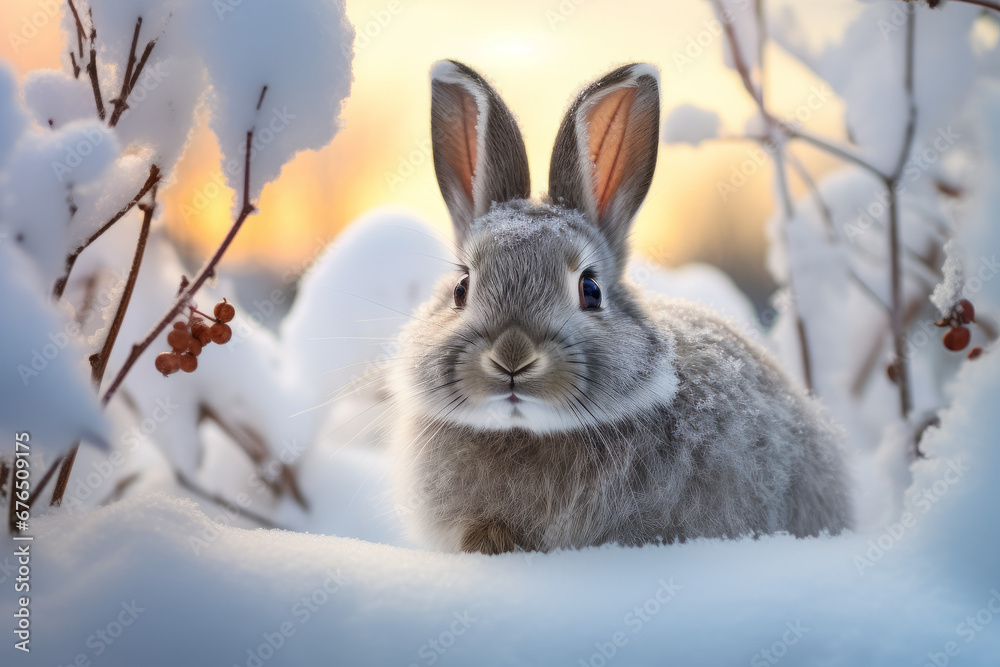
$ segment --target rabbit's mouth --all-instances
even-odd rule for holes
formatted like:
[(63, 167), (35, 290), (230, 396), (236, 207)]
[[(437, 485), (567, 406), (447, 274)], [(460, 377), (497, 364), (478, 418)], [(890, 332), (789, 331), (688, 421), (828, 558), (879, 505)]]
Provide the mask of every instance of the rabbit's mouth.
[(545, 399), (533, 396), (517, 390), (509, 391), (499, 394), (495, 394), (485, 399), (477, 406), (454, 416), (460, 421), (471, 425), (490, 430), (502, 430), (521, 429), (538, 433), (547, 433), (557, 431), (564, 431), (574, 427), (579, 427), (579, 422)]

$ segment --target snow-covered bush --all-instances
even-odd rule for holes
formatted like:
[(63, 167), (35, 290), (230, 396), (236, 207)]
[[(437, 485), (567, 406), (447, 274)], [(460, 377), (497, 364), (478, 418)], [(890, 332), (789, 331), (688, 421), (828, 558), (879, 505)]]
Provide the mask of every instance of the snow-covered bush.
[[(166, 328), (177, 319), (187, 320), (197, 298), (203, 305), (233, 292), (231, 283), (216, 282), (215, 266), (249, 216), (262, 189), (298, 151), (325, 147), (337, 133), (340, 108), (350, 89), (352, 27), (347, 23), (342, 2), (207, 3), (190, 0), (66, 0), (61, 23), (66, 45), (61, 69), (28, 72), (19, 92), (10, 73), (0, 66), (0, 231), (3, 270), (2, 304), (29, 322), (4, 347), (5, 364), (0, 422), (9, 432), (33, 432), (36, 494), (45, 484), (42, 473), (62, 462), (52, 499), (57, 503), (66, 495), (70, 505), (120, 495), (137, 471), (124, 464), (95, 479), (78, 473), (66, 487), (79, 445), (115, 446), (113, 460), (125, 461), (123, 442), (150, 441), (181, 482), (191, 486), (204, 456), (200, 427), (209, 421), (244, 449), (261, 482), (304, 503), (291, 471), (294, 460), (279, 461), (281, 440), (297, 440), (283, 428), (299, 386), (285, 374), (273, 336), (254, 335), (235, 354), (207, 349), (196, 377), (175, 377), (169, 384), (153, 381), (153, 356), (163, 348)], [(188, 279), (177, 251), (162, 230), (156, 194), (171, 184), (201, 106), (205, 106), (222, 151), (222, 171), (235, 192), (234, 225), (205, 266)], [(276, 30), (285, 38), (278, 53), (270, 45)], [(236, 306), (241, 316), (227, 327), (245, 327), (242, 303)], [(109, 405), (111, 423), (100, 412), (103, 405)]]
[[(877, 524), (898, 513), (911, 461), (923, 455), (919, 442), (948, 400), (943, 391), (963, 363), (971, 363), (997, 336), (997, 300), (986, 286), (997, 270), (992, 254), (997, 244), (969, 243), (971, 231), (989, 229), (983, 200), (994, 190), (981, 176), (995, 171), (996, 152), (981, 147), (999, 130), (988, 112), (1000, 65), (1000, 47), (981, 34), (996, 30), (998, 14), (975, 4), (951, 2), (936, 10), (917, 2), (871, 2), (858, 11), (840, 39), (819, 47), (803, 38), (814, 19), (804, 9), (785, 3), (776, 12), (744, 11), (715, 0), (716, 15), (725, 32), (725, 58), (759, 109), (744, 139), (759, 142), (775, 163), (775, 212), (769, 224), (771, 272), (781, 286), (767, 319), (775, 321), (769, 337), (786, 367), (820, 397), (845, 429), (859, 458), (858, 469), (867, 498), (860, 506), (862, 524)], [(825, 80), (844, 104), (847, 143), (815, 135), (795, 120), (785, 120), (769, 107), (762, 53), (777, 45)], [(843, 163), (816, 183), (796, 154), (803, 143), (826, 152)], [(663, 137), (668, 143), (691, 142), (671, 127), (682, 111), (692, 125), (711, 114), (686, 107), (669, 115)], [(963, 298), (975, 304), (975, 323), (954, 316)], [(796, 199), (790, 192), (793, 179), (804, 185), (807, 193)], [(877, 492), (879, 477), (893, 480)], [(948, 327), (956, 329), (941, 344)]]

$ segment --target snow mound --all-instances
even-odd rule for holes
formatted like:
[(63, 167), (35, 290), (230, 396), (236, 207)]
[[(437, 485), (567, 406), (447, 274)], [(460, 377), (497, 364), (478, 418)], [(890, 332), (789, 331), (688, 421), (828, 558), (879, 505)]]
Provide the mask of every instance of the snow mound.
[(633, 261), (628, 274), (642, 289), (669, 297), (686, 299), (706, 306), (733, 320), (738, 328), (747, 335), (756, 336), (760, 332), (753, 304), (725, 272), (711, 265), (700, 263), (691, 263), (669, 269)]
[[(37, 272), (27, 256), (11, 243), (0, 240), (0, 311), (16, 315), (16, 323), (10, 322), (0, 353), (0, 397), (0, 425), (12, 444), (13, 433), (29, 432), (32, 453), (44, 453), (50, 461), (68, 448), (80, 437), (86, 435), (89, 442), (106, 447), (106, 423), (101, 413), (84, 362), (88, 352), (75, 338), (80, 330), (79, 324), (48, 302)], [(7, 451), (13, 452), (13, 444), (9, 445)], [(41, 459), (33, 461), (40, 468)]]
[[(376, 209), (353, 222), (314, 262), (302, 280), (300, 289), (289, 315), (282, 322), (281, 335), (287, 372), (308, 389), (311, 408), (321, 405), (331, 406), (334, 419), (342, 423), (349, 417), (358, 413), (358, 405), (370, 406), (379, 390), (388, 362), (399, 355), (398, 332), (416, 307), (428, 298), (437, 279), (452, 267), (451, 242), (411, 215), (389, 209)], [(361, 427), (380, 414), (375, 411), (368, 420), (362, 420), (356, 426)]]
[[(925, 442), (928, 459), (916, 464), (906, 514), (877, 533), (801, 540), (780, 536), (735, 541), (695, 540), (678, 545), (625, 548), (611, 546), (546, 554), (464, 555), (433, 553), (339, 536), (242, 529), (214, 522), (192, 502), (156, 494), (143, 495), (81, 516), (59, 511), (35, 521), (32, 568), (32, 614), (41, 620), (33, 631), (32, 663), (67, 664), (81, 656), (110, 665), (230, 664), (234, 665), (369, 664), (591, 665), (620, 664), (771, 664), (787, 655), (794, 665), (942, 664), (960, 654), (962, 665), (993, 665), (1000, 648), (998, 565), (995, 534), (980, 525), (981, 509), (1000, 502), (991, 472), (1000, 467), (995, 435), (1000, 427), (994, 399), (1000, 388), (1000, 356), (990, 349), (980, 359), (965, 366), (953, 388), (954, 403)], [(334, 462), (344, 481), (371, 462), (342, 456)], [(341, 516), (371, 511), (357, 500), (324, 510)], [(5, 615), (14, 605), (12, 587), (2, 587), (0, 607)], [(0, 651), (6, 664), (14, 650), (8, 641)]]

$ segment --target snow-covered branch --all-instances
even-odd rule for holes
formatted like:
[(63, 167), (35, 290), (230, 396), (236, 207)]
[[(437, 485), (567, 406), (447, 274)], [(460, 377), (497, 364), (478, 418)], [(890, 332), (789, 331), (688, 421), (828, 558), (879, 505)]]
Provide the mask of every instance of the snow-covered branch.
[[(101, 404), (106, 406), (120, 386), (134, 364), (142, 354), (193, 299), (207, 280), (215, 275), (216, 268), (248, 217), (254, 212), (255, 208), (250, 200), (251, 164), (253, 133), (252, 127), (246, 134), (246, 147), (244, 165), (244, 184), (242, 198), (242, 206), (238, 215), (219, 246), (196, 276), (175, 300), (173, 304), (141, 341), (133, 345), (128, 357), (102, 397)], [(262, 89), (257, 108), (259, 108), (267, 87)]]
[(53, 295), (55, 299), (61, 298), (76, 262), (81, 253), (105, 233), (116, 223), (133, 209), (151, 189), (155, 187), (162, 177), (159, 168), (154, 164), (150, 166), (149, 175), (145, 182), (133, 198), (107, 221), (103, 224), (75, 249), (66, 256), (64, 273), (57, 280), (53, 288)]

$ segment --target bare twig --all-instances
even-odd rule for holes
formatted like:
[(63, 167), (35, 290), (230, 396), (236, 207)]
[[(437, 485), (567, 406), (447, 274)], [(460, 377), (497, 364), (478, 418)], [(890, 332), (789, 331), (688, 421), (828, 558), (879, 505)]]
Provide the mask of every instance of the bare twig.
[(46, 471), (41, 480), (35, 487), (31, 493), (27, 502), (29, 508), (34, 506), (36, 500), (40, 496), (56, 470), (60, 468), (63, 457), (61, 456), (56, 458)]
[[(815, 181), (801, 162), (789, 151), (786, 156), (789, 163), (800, 179), (806, 186), (813, 198), (814, 205), (823, 221), (827, 236), (827, 241), (831, 243), (838, 243), (840, 239), (837, 233), (835, 223), (831, 211), (823, 198)], [(876, 303), (889, 312), (889, 306), (884, 301), (853, 268), (848, 267), (848, 276)]]
[(98, 77), (97, 65), (96, 42), (97, 34), (96, 27), (93, 22), (93, 17), (91, 11), (90, 16), (91, 23), (89, 61), (86, 68), (91, 82), (96, 105), (99, 118), (103, 121), (106, 117), (106, 113), (104, 105)]
[(898, 181), (902, 175), (909, 156), (916, 129), (917, 108), (914, 95), (913, 74), (914, 52), (915, 12), (908, 12), (907, 17), (907, 22), (905, 48), (904, 75), (904, 89), (907, 101), (907, 114), (906, 125), (902, 144), (895, 168), (889, 177), (894, 182)]
[(872, 301), (884, 309), (887, 314), (891, 312), (891, 306), (885, 302), (865, 280), (852, 268), (848, 268), (848, 275), (851, 279), (856, 284), (867, 294)]
[[(852, 396), (857, 399), (861, 398), (871, 378), (878, 367), (885, 338), (887, 334), (891, 333), (891, 329), (887, 323), (882, 323), (877, 334), (865, 337), (871, 344), (851, 382), (850, 389)], [(907, 323), (912, 323), (920, 313), (924, 303), (922, 299), (912, 299), (907, 307), (906, 316)]]
[[(83, 41), (86, 36), (86, 33), (83, 26), (78, 12), (73, 1), (74, 0), (67, 0), (75, 21), (78, 44), (79, 56), (82, 59), (84, 55)], [(72, 52), (70, 54), (72, 57)]]
[[(90, 356), (89, 360), (92, 372), (92, 380), (98, 392), (109, 360), (130, 302), (141, 266), (155, 208), (156, 196), (155, 184), (152, 189), (150, 204), (139, 204), (144, 213), (131, 269), (127, 278), (122, 297), (116, 310), (103, 345), (100, 351)], [(51, 500), (50, 506), (60, 506), (68, 484), (70, 475), (80, 443), (78, 440), (64, 458)]]
[[(720, 0), (713, 0), (732, 53), (734, 66), (740, 76), (745, 89), (755, 101), (761, 112), (765, 114), (765, 118), (770, 118), (766, 113), (762, 94), (760, 89), (753, 84), (751, 72), (744, 59), (734, 30), (730, 21), (721, 20), (725, 17), (725, 11)], [(762, 1), (757, 3), (757, 11), (762, 13)]]
[(913, 79), (915, 12), (907, 12), (904, 75), (904, 88), (908, 104), (908, 116), (901, 149), (893, 174), (884, 181), (889, 194), (889, 236), (891, 311), (890, 315), (896, 370), (896, 382), (899, 393), (900, 411), (903, 420), (907, 418), (912, 408), (912, 401), (909, 377), (908, 359), (905, 353), (905, 306), (902, 288), (902, 264), (900, 254), (900, 237), (897, 186), (910, 152), (915, 130), (917, 112), (914, 98)]
[(102, 405), (107, 405), (136, 361), (193, 298), (208, 279), (214, 275), (215, 269), (246, 220), (256, 209), (250, 201), (250, 168), (253, 133), (252, 129), (246, 134), (246, 152), (245, 156), (243, 198), (241, 211), (218, 248), (190, 284), (175, 300), (173, 304), (142, 340), (135, 344), (124, 364), (101, 399)]
[[(799, 340), (804, 387), (811, 393), (814, 391), (814, 384), (809, 343), (805, 322), (802, 316), (792, 270), (789, 270), (787, 284), (791, 302), (795, 311), (795, 317), (796, 329)], [(778, 144), (774, 152), (775, 170), (779, 191), (781, 195), (781, 206), (786, 223), (791, 221), (795, 214), (786, 176), (784, 147)], [(786, 236), (786, 244), (791, 245), (788, 235), (788, 224), (784, 225)]]
[[(763, 71), (760, 72), (761, 81), (759, 85), (754, 84), (751, 71), (744, 58), (737, 38), (730, 22), (722, 21), (724, 32), (732, 53), (734, 66), (739, 74), (746, 91), (755, 101), (759, 111), (769, 129), (768, 139), (774, 131), (783, 131), (785, 127), (768, 112), (764, 99)], [(790, 270), (787, 286), (795, 312), (796, 327), (800, 345), (803, 381), (806, 388), (810, 393), (814, 390), (810, 349), (805, 324), (801, 314), (793, 277)], [(782, 137), (775, 140), (774, 157), (783, 213), (787, 222), (795, 215), (788, 186), (784, 163), (785, 159)], [(764, 15), (763, 0), (755, 0), (755, 13), (758, 24), (758, 35), (762, 38), (766, 29)], [(720, 0), (713, 0), (719, 17), (724, 17), (724, 11)]]
[(50, 506), (57, 507), (61, 506), (62, 499), (68, 486), (70, 474), (72, 470), (79, 447), (80, 442), (78, 440), (66, 455), (62, 459), (55, 487), (50, 502)]
[(115, 106), (108, 125), (114, 127), (123, 112), (127, 106), (127, 100), (133, 71), (135, 67), (136, 57), (136, 50), (139, 36), (142, 24), (142, 16), (137, 18), (131, 43), (129, 55), (127, 60), (126, 69), (123, 77), (121, 90), (118, 97), (110, 102)]
[(102, 380), (113, 348), (125, 317), (141, 266), (155, 208), (157, 189), (155, 184), (151, 192), (151, 203), (138, 205), (143, 212), (143, 217), (132, 265), (124, 287), (123, 295), (118, 306), (101, 350), (90, 357), (90, 361), (92, 369), (92, 379), (98, 386)]
[(789, 151), (786, 156), (789, 163), (799, 178), (807, 188), (811, 194), (813, 201), (818, 213), (824, 224), (824, 228), (826, 232), (828, 241), (833, 242), (838, 240), (835, 223), (831, 211), (823, 198), (815, 181), (800, 160)]
[(120, 499), (128, 488), (130, 486), (140, 478), (141, 473), (138, 470), (124, 477), (118, 481), (112, 491), (103, 499), (99, 503), (100, 506), (105, 506)]
[(73, 268), (80, 254), (130, 211), (159, 181), (161, 177), (160, 169), (154, 163), (150, 168), (150, 172), (146, 181), (134, 197), (111, 218), (66, 257), (64, 274), (56, 282), (53, 289), (53, 297), (57, 299), (61, 298)]
[(121, 90), (118, 97), (112, 101), (114, 108), (109, 123), (109, 127), (115, 127), (123, 114), (129, 107), (127, 101), (140, 75), (157, 40), (153, 38), (145, 47), (141, 57), (136, 62), (136, 49), (143, 18), (139, 17), (136, 23), (125, 73), (123, 77)]
[[(273, 460), (265, 440), (255, 429), (243, 423), (232, 423), (206, 403), (200, 403), (199, 408), (199, 423), (205, 420), (213, 421), (236, 443), (262, 472), (265, 465)], [(262, 479), (276, 497), (281, 497), (287, 489), (297, 505), (308, 511), (308, 504), (301, 491), (293, 469), (280, 460), (280, 467), (277, 480), (273, 479), (266, 475), (261, 475)]]
[(233, 513), (247, 518), (267, 528), (281, 528), (270, 519), (244, 508), (240, 507), (231, 503), (219, 495), (205, 490), (200, 487), (179, 471), (175, 471), (175, 478), (180, 486), (210, 501), (217, 504)]
[(151, 53), (157, 42), (157, 39), (154, 39), (147, 43), (147, 44), (131, 78), (129, 85), (130, 92), (135, 86), (146, 64)]
[(786, 124), (782, 126), (788, 138), (801, 140), (811, 144), (816, 147), (847, 162), (851, 162), (865, 169), (880, 179), (885, 179), (887, 175), (875, 166), (846, 146), (840, 145), (830, 140), (819, 137), (801, 128), (793, 128)]
[(1000, 3), (993, 0), (954, 0), (957, 2), (961, 2), (986, 8), (995, 11), (1000, 12)]
[(764, 97), (764, 91), (765, 87), (764, 76), (766, 70), (765, 65), (765, 47), (767, 39), (767, 26), (763, 0), (754, 0), (754, 8), (757, 30), (757, 53), (761, 91), (761, 101), (766, 105)]

